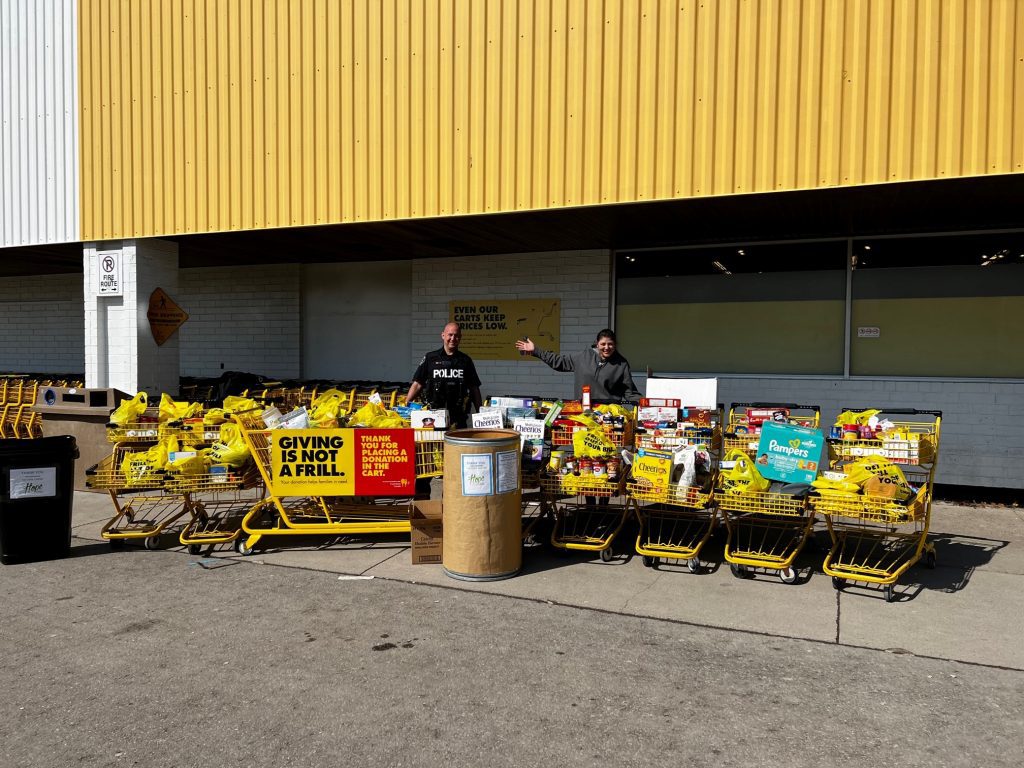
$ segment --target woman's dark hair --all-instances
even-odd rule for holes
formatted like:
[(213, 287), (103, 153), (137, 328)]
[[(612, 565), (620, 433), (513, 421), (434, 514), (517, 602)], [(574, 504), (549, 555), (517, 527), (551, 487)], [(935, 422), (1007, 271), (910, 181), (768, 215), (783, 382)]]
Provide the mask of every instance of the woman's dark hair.
[(610, 339), (613, 342), (617, 343), (616, 337), (614, 331), (608, 328), (605, 328), (598, 332), (597, 337), (595, 343), (600, 342), (601, 339), (606, 338)]

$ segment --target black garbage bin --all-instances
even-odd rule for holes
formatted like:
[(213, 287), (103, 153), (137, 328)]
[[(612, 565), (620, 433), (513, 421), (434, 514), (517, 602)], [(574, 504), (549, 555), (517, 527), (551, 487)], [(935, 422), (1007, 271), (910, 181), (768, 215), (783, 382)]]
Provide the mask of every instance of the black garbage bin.
[(70, 550), (74, 463), (79, 456), (75, 438), (69, 434), (28, 440), (0, 439), (0, 561), (4, 564), (22, 561), (67, 557)]

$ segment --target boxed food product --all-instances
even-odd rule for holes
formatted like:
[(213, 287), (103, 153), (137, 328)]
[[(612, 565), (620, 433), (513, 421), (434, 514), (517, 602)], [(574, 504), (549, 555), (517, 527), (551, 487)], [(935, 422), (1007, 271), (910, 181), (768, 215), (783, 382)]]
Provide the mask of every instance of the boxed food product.
[(693, 425), (697, 427), (709, 427), (713, 426), (716, 419), (716, 412), (710, 409), (688, 406), (681, 409), (679, 415), (679, 420)]
[(412, 427), (418, 429), (443, 429), (447, 427), (448, 423), (448, 413), (446, 409), (438, 409), (436, 410), (424, 410), (410, 411), (410, 419)]
[(658, 408), (660, 407), (677, 409), (681, 407), (681, 401), (677, 399), (667, 398), (641, 398), (639, 404), (640, 408), (653, 407)]
[(789, 419), (789, 408), (778, 407), (776, 408), (751, 408), (746, 411), (747, 423), (753, 426), (766, 422), (787, 423)]
[(504, 428), (504, 418), (500, 409), (482, 409), (481, 412), (471, 415), (471, 425), (475, 428)]
[(645, 422), (651, 421), (656, 422), (677, 422), (679, 414), (679, 408), (650, 406), (651, 407), (640, 407), (638, 411), (638, 421)]
[(489, 406), (503, 408), (534, 408), (537, 401), (533, 398), (509, 397), (491, 397), (488, 402)]
[(669, 485), (673, 468), (673, 454), (669, 451), (652, 450), (641, 448), (637, 452), (632, 465), (632, 474), (635, 482), (646, 489), (657, 492), (666, 491)]

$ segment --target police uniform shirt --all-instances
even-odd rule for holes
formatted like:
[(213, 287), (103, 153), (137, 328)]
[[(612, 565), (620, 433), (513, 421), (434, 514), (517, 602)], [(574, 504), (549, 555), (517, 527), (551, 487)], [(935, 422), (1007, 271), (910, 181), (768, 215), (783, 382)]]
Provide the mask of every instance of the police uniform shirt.
[(480, 387), (480, 382), (472, 360), (467, 354), (457, 350), (450, 356), (441, 348), (427, 353), (421, 361), (413, 376), (413, 380), (419, 383), (423, 388), (423, 398), (431, 408), (445, 408), (449, 410), (453, 422), (462, 421), (467, 411), (466, 401), (470, 394), (471, 387)]

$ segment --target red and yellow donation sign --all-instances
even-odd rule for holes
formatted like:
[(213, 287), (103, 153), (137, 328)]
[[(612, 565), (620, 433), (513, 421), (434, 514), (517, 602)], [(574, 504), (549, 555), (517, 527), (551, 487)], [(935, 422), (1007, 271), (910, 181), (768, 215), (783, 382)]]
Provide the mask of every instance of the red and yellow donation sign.
[(412, 430), (362, 429), (311, 429), (307, 430), (274, 430), (271, 434), (272, 493), (277, 496), (413, 496), (415, 492), (415, 444)]

